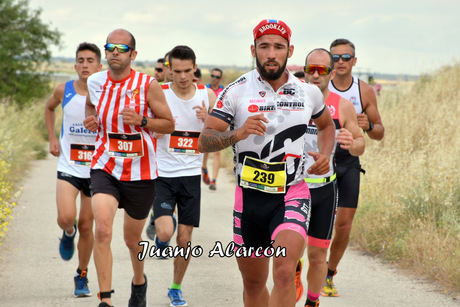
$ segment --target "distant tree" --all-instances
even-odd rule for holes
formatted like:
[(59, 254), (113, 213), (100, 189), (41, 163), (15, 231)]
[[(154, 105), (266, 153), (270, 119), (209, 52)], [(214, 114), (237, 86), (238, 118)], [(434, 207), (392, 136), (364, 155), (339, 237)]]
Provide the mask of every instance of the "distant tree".
[(40, 19), (41, 9), (35, 10), (29, 8), (28, 0), (0, 0), (0, 101), (13, 102), (23, 106), (32, 99), (43, 96), (49, 89), (49, 74), (40, 70), (46, 62), (48, 64), (51, 57), (50, 46), (60, 44), (60, 38), (61, 34), (56, 30), (50, 29), (50, 26), (43, 23)]

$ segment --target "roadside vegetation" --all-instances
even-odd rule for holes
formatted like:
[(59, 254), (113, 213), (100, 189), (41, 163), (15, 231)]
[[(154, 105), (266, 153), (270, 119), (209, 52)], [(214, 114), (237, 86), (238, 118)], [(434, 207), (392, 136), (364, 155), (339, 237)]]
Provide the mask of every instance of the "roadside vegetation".
[(60, 33), (41, 21), (41, 10), (30, 9), (28, 1), (2, 0), (0, 4), (0, 27), (2, 31), (2, 37), (0, 41), (0, 69), (2, 73), (0, 77), (0, 245), (7, 232), (15, 202), (21, 190), (18, 186), (19, 181), (24, 175), (31, 160), (45, 157), (47, 153), (43, 135), (46, 131), (43, 118), (43, 103), (39, 102), (50, 92), (50, 82), (49, 73), (42, 69), (51, 59), (50, 46), (60, 44)]
[(385, 128), (385, 136), (383, 142), (376, 142), (368, 139), (366, 143), (366, 151), (362, 159), (362, 165), (367, 171), (362, 180), (360, 202), (352, 234), (353, 241), (362, 248), (396, 263), (413, 272), (420, 273), (438, 281), (450, 290), (460, 290), (460, 178), (458, 174), (460, 167), (460, 139), (456, 128), (460, 115), (460, 64), (449, 67), (444, 67), (434, 74), (423, 76), (411, 86), (401, 86), (388, 91), (382, 91), (382, 95), (379, 99), (379, 108)]
[(8, 230), (8, 228), (17, 199), (22, 189), (19, 185), (20, 181), (24, 176), (29, 164), (33, 160), (43, 158), (47, 156), (47, 150), (45, 140), (45, 135), (46, 131), (43, 118), (43, 111), (44, 107), (43, 103), (33, 104), (26, 108), (21, 109), (17, 106), (4, 104), (0, 104), (0, 211), (0, 245)]

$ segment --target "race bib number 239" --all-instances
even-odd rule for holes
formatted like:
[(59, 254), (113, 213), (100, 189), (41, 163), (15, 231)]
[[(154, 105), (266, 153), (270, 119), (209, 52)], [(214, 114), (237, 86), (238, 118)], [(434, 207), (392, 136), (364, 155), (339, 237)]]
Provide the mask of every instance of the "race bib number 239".
[(269, 193), (285, 193), (286, 189), (286, 162), (267, 162), (246, 156), (243, 162), (243, 166), (241, 174), (240, 186), (258, 190)]

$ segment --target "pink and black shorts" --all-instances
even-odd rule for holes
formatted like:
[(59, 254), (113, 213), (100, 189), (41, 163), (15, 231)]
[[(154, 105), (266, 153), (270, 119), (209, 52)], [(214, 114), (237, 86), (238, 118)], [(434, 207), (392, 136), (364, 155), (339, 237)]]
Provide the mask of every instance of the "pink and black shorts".
[(289, 230), (297, 232), (305, 239), (307, 238), (307, 233), (311, 209), (311, 202), (309, 189), (306, 183), (303, 181), (299, 183), (288, 187), (286, 194), (273, 194), (251, 189), (236, 187), (235, 194), (233, 237), (234, 242), (237, 248), (241, 246), (259, 248), (257, 247), (265, 248), (270, 247), (272, 242), (280, 231), (285, 230)]

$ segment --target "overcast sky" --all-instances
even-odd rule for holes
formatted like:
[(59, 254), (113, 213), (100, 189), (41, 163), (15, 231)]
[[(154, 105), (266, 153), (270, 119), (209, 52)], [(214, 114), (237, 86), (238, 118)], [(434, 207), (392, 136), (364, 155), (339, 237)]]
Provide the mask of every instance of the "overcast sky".
[(341, 37), (350, 39), (356, 45), (357, 67), (361, 72), (415, 74), (432, 72), (441, 66), (460, 60), (460, 0), (399, 0), (375, 1), (345, 0), (313, 1), (309, 0), (253, 1), (210, 1), (206, 0), (186, 1), (171, 0), (167, 1), (132, 0), (128, 1), (86, 0), (71, 1), (53, 0), (29, 0), (30, 8), (42, 8), (42, 20), (62, 32), (62, 48), (52, 48), (54, 56), (73, 57), (76, 46), (83, 41), (95, 42), (102, 49), (108, 32), (116, 28), (126, 28), (136, 37), (139, 60), (155, 60), (176, 45), (185, 44), (194, 49), (199, 64), (251, 66), (250, 46), (253, 40), (252, 29), (260, 20), (268, 18), (284, 20), (291, 28), (293, 32), (291, 43), (295, 46), (294, 54), (287, 64), (303, 65), (306, 54), (312, 49), (318, 47), (328, 48), (332, 40)]

